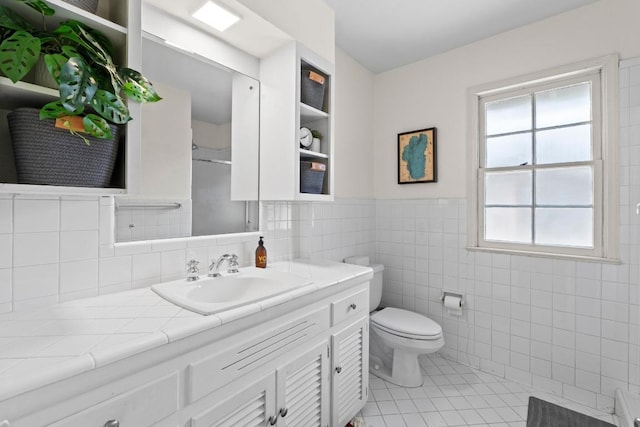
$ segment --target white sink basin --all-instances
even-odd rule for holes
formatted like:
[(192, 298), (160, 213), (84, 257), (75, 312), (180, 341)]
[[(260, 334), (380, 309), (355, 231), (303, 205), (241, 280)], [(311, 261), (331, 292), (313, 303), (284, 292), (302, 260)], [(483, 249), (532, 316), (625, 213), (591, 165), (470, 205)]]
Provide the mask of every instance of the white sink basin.
[(165, 299), (183, 308), (205, 315), (211, 314), (269, 298), (312, 283), (311, 280), (285, 272), (270, 269), (244, 268), (239, 273), (213, 278), (202, 275), (198, 281), (188, 282), (184, 279), (152, 285), (152, 290)]

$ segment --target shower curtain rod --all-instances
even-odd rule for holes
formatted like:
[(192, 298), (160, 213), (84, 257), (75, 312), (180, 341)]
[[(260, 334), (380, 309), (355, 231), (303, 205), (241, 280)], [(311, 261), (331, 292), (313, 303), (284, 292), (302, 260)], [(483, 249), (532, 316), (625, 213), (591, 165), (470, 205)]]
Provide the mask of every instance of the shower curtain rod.
[(211, 159), (213, 160), (205, 159), (191, 159), (194, 161), (208, 162), (211, 163), (227, 165), (232, 165), (232, 161), (225, 160)]
[(116, 204), (116, 208), (120, 209), (123, 208), (159, 208), (174, 209), (178, 209), (182, 207), (182, 204), (178, 202), (171, 203), (164, 203), (144, 204), (140, 203), (122, 204), (120, 203)]

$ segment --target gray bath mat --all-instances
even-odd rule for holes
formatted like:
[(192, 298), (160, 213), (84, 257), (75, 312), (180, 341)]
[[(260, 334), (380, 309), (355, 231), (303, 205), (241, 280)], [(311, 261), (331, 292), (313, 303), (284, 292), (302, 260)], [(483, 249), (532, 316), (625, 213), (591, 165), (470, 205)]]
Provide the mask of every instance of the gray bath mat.
[(528, 411), (526, 427), (617, 427), (614, 425), (606, 422), (554, 404), (544, 401), (530, 395), (528, 406)]

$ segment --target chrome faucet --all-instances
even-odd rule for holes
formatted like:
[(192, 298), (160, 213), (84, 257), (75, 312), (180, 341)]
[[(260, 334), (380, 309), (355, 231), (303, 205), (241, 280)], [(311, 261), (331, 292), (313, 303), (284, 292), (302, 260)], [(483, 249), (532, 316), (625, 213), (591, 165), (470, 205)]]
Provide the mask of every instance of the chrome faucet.
[(189, 281), (195, 281), (199, 279), (199, 271), (198, 267), (199, 261), (195, 260), (196, 259), (191, 259), (187, 264), (187, 275), (186, 280)]
[(220, 277), (219, 269), (224, 262), (227, 261), (228, 265), (227, 273), (239, 273), (238, 269), (239, 265), (238, 260), (238, 256), (234, 254), (224, 254), (210, 264), (209, 269), (208, 277)]

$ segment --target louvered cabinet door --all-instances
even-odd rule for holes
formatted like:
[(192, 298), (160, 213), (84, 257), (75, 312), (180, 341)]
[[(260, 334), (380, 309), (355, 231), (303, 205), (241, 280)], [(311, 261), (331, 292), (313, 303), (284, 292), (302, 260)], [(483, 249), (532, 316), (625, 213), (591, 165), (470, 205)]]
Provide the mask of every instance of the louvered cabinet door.
[(333, 357), (332, 362), (332, 426), (343, 426), (349, 422), (365, 404), (368, 399), (368, 338), (368, 319), (365, 318), (349, 326), (332, 336)]
[(192, 418), (191, 427), (264, 427), (268, 425), (269, 418), (276, 419), (276, 374), (272, 372), (253, 382), (230, 398), (222, 401), (206, 411)]
[(277, 426), (304, 427), (329, 426), (329, 389), (330, 385), (329, 370), (329, 358), (330, 350), (328, 341), (324, 341), (292, 362), (277, 370), (277, 408), (279, 416)]

